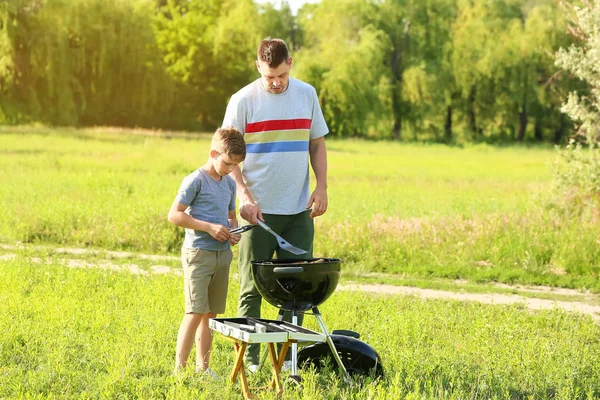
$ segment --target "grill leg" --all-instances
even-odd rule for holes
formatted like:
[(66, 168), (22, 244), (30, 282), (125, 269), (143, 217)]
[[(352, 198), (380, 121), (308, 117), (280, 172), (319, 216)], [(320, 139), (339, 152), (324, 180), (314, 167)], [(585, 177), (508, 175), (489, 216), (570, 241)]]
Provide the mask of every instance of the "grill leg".
[[(292, 366), (291, 375), (294, 376), (298, 375), (297, 366), (297, 361), (298, 345), (296, 341), (295, 340), (292, 344), (292, 351), (291, 358)], [(297, 325), (298, 319), (297, 311), (293, 309), (292, 314), (292, 324)]]
[(332, 352), (333, 356), (341, 371), (343, 373), (344, 379), (347, 383), (351, 382), (351, 378), (344, 365), (340, 357), (331, 337), (327, 329), (320, 313), (317, 307), (313, 307), (313, 313), (317, 320), (322, 331), (326, 335), (326, 340)]
[[(334, 358), (341, 372), (346, 383), (351, 383), (352, 380), (343, 363), (336, 348), (319, 311), (315, 306), (312, 310), (313, 315), (315, 316), (323, 333), (326, 337), (326, 341), (330, 348)], [(298, 376), (297, 357), (297, 343), (292, 343), (292, 376)], [(292, 313), (292, 323), (297, 326), (297, 320), (298, 318), (297, 311), (293, 310)], [(260, 365), (261, 368), (264, 363), (268, 354), (268, 349), (264, 350)], [(280, 308), (278, 315), (277, 320), (282, 322), (284, 314), (284, 310)]]

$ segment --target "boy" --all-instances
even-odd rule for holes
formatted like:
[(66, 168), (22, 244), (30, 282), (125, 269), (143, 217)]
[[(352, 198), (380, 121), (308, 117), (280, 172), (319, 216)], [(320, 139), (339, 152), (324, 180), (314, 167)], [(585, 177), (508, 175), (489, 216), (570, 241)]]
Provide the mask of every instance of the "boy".
[(236, 216), (236, 183), (228, 174), (246, 158), (246, 145), (242, 134), (234, 128), (221, 128), (216, 131), (212, 139), (210, 155), (205, 165), (183, 179), (182, 183), (168, 214), (168, 220), (175, 225), (185, 228), (185, 237), (182, 248), (182, 261), (184, 276), (185, 313), (178, 332), (176, 352), (175, 373), (186, 366), (195, 338), (196, 344), (196, 372), (215, 376), (214, 372), (209, 369), (210, 351), (212, 344), (212, 334), (208, 325), (209, 319), (225, 311), (230, 264), (232, 259), (231, 245), (237, 244), (241, 238), (241, 234), (231, 234), (228, 229), (238, 227)]

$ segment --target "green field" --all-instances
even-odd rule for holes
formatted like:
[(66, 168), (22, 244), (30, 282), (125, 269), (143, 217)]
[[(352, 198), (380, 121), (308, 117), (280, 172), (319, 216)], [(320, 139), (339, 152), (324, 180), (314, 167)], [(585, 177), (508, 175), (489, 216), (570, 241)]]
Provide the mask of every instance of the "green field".
[[(3, 287), (0, 294), (0, 398), (154, 398), (187, 399), (241, 398), (239, 388), (224, 381), (214, 382), (191, 375), (172, 377), (175, 338), (182, 311), (181, 277), (172, 274), (143, 276), (94, 268), (76, 269), (65, 267), (57, 255), (45, 254), (42, 264), (31, 261), (40, 254), (23, 252), (10, 262), (1, 262)], [(284, 398), (328, 399), (471, 398), (591, 399), (600, 396), (600, 328), (588, 318), (577, 317), (558, 310), (530, 313), (519, 307), (488, 306), (452, 301), (424, 301), (410, 297), (393, 297), (338, 292), (320, 307), (328, 329), (352, 329), (362, 334), (362, 339), (377, 349), (384, 363), (386, 380), (376, 383), (370, 382), (362, 388), (345, 386), (335, 375), (302, 371), (304, 383), (299, 393), (293, 386), (286, 389)], [(226, 377), (233, 365), (234, 357), (232, 344), (216, 334), (211, 367), (221, 376)], [(226, 315), (235, 315), (237, 284), (232, 282)], [(251, 384), (258, 387), (267, 378), (266, 374), (251, 378)], [(305, 326), (317, 329), (315, 319), (307, 315)], [(276, 310), (268, 306), (264, 317), (276, 318)], [(270, 392), (261, 392), (261, 398), (277, 398)]]
[[(545, 285), (600, 290), (600, 247), (596, 221), (585, 218), (568, 218), (553, 214), (541, 206), (551, 180), (549, 164), (555, 157), (555, 149), (516, 147), (496, 148), (484, 145), (465, 148), (381, 142), (349, 141), (329, 141), (329, 210), (323, 217), (317, 218), (316, 255), (341, 258), (348, 273), (378, 272), (417, 278), (444, 278)], [(205, 162), (209, 143), (207, 135), (187, 137), (135, 135), (119, 130), (55, 130), (40, 128), (1, 128), (0, 133), (0, 180), (0, 242), (40, 243), (164, 254), (178, 254), (183, 232), (167, 222), (166, 215), (183, 177)]]
[[(182, 231), (166, 222), (166, 215), (182, 178), (205, 162), (210, 137), (114, 130), (72, 130), (4, 127), (0, 129), (0, 349), (0, 398), (151, 398), (188, 399), (241, 398), (240, 387), (188, 374), (172, 377), (176, 333), (183, 310), (180, 275), (151, 273), (162, 265), (177, 271)], [(556, 156), (552, 148), (471, 146), (466, 148), (414, 144), (329, 140), (329, 212), (317, 220), (316, 255), (342, 258), (342, 282), (355, 281), (494, 292), (492, 283), (543, 284), (597, 292), (600, 251), (597, 223), (584, 215), (578, 218), (560, 216), (543, 207), (552, 178), (547, 164)], [(521, 305), (506, 306), (338, 291), (320, 308), (329, 329), (353, 329), (382, 355), (387, 378), (358, 387), (345, 385), (334, 373), (302, 372), (302, 387), (287, 386), (283, 398), (297, 399), (600, 399), (600, 327), (590, 317), (558, 310), (530, 312)], [(216, 336), (211, 366), (224, 378), (231, 369), (234, 357), (230, 342)], [(232, 278), (226, 315), (235, 315), (238, 285)], [(119, 249), (133, 252), (118, 258), (107, 252)], [(264, 317), (275, 318), (277, 310), (267, 305)], [(64, 248), (86, 248), (82, 253), (63, 253)], [(306, 316), (306, 326), (317, 329), (314, 318)], [(275, 399), (274, 393), (264, 392), (258, 398)], [(250, 378), (259, 385), (268, 375)], [(166, 256), (152, 259), (141, 253)]]

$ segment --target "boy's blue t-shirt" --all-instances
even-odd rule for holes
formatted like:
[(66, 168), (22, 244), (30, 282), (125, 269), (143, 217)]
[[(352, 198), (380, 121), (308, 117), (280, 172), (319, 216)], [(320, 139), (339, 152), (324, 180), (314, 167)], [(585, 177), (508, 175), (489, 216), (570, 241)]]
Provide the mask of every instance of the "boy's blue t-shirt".
[[(226, 175), (219, 181), (215, 181), (201, 167), (183, 179), (176, 198), (179, 203), (189, 206), (185, 212), (196, 219), (229, 227), (228, 220), (229, 210), (235, 210), (236, 204), (236, 184), (232, 177)], [(226, 250), (229, 246), (229, 242), (219, 242), (206, 232), (186, 228), (183, 248), (198, 248), (203, 250), (218, 251)]]

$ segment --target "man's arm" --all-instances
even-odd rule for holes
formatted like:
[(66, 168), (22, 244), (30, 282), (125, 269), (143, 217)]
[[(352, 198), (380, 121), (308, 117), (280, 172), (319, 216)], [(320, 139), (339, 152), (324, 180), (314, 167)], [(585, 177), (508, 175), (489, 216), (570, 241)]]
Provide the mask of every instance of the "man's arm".
[(255, 201), (244, 181), (239, 166), (236, 166), (230, 174), (236, 182), (236, 192), (240, 202), (239, 212), (242, 218), (252, 224), (257, 224), (257, 220), (261, 220), (264, 221), (259, 205)]
[(309, 150), (310, 162), (316, 178), (316, 187), (311, 196), (307, 208), (308, 209), (312, 207), (312, 211), (310, 215), (313, 218), (324, 214), (327, 210), (328, 203), (327, 194), (327, 151), (324, 136), (316, 139), (310, 140), (309, 145)]

